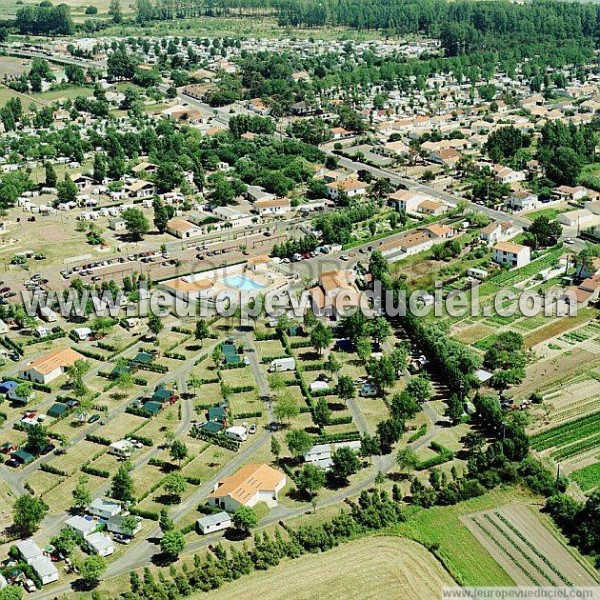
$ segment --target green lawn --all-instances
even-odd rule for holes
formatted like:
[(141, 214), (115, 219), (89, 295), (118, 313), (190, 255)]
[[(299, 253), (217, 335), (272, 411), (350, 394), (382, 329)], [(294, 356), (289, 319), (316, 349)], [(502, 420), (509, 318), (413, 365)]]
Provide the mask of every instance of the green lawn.
[(414, 539), (429, 548), (433, 548), (435, 553), (460, 586), (513, 586), (514, 582), (508, 575), (460, 521), (461, 516), (496, 507), (519, 500), (525, 502), (530, 502), (532, 498), (527, 492), (519, 488), (507, 488), (502, 490), (498, 490), (453, 506), (424, 509), (412, 507), (407, 510), (407, 521), (395, 527), (395, 533)]

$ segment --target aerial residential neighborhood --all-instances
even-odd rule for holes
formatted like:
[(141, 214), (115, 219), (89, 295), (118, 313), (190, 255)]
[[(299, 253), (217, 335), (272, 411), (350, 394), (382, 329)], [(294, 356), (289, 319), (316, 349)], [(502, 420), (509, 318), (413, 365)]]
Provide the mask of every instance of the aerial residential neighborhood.
[(401, 598), (483, 597), (549, 590), (558, 597), (596, 597), (600, 592), (600, 312), (600, 8), (591, 2), (489, 0), (234, 0), (42, 2), (0, 0), (0, 360), (0, 600), (73, 598), (151, 600), (158, 598)]

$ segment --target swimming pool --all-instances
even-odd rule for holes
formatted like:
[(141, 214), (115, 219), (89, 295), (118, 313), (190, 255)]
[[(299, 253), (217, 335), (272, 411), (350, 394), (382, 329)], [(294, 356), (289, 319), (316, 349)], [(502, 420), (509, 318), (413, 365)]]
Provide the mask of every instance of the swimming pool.
[(234, 275), (236, 276), (231, 276), (224, 279), (223, 282), (228, 287), (241, 290), (246, 292), (263, 289), (265, 286), (257, 282), (242, 275)]

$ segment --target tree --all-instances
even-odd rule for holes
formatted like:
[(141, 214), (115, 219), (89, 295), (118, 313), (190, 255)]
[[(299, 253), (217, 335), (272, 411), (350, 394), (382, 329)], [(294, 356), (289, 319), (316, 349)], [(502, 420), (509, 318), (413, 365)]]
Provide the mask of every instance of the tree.
[(333, 353), (330, 353), (325, 361), (324, 366), (325, 370), (332, 375), (334, 375), (340, 371), (343, 365), (337, 359)]
[(232, 523), (237, 530), (243, 533), (248, 534), (250, 530), (258, 524), (258, 519), (256, 513), (250, 508), (242, 505), (237, 508), (232, 517)]
[(79, 565), (79, 572), (82, 582), (87, 588), (91, 588), (97, 586), (106, 569), (106, 560), (101, 556), (93, 555), (85, 558)]
[(301, 457), (313, 447), (314, 443), (312, 436), (303, 430), (293, 429), (286, 434), (285, 439), (286, 443), (291, 454), (297, 459)]
[(78, 189), (76, 185), (72, 180), (68, 173), (66, 173), (62, 182), (60, 182), (56, 185), (57, 191), (57, 201), (62, 204), (63, 203), (76, 202), (78, 194)]
[(91, 503), (92, 499), (91, 494), (88, 487), (89, 479), (86, 475), (80, 476), (78, 482), (72, 492), (73, 500), (73, 507), (80, 513)]
[(42, 499), (33, 497), (27, 494), (19, 497), (16, 501), (13, 508), (13, 522), (21, 537), (29, 537), (36, 531), (44, 518), (48, 510), (48, 506)]
[(411, 471), (415, 469), (419, 463), (419, 460), (416, 454), (412, 449), (408, 448), (404, 448), (399, 450), (397, 454), (397, 463), (402, 471)]
[(160, 540), (160, 547), (163, 553), (171, 560), (176, 560), (185, 547), (185, 538), (183, 532), (176, 530), (168, 530)]
[(159, 233), (163, 234), (166, 230), (169, 219), (169, 214), (166, 208), (163, 203), (159, 198), (155, 198), (153, 202), (154, 218), (153, 222), (155, 226)]
[(210, 335), (208, 325), (204, 319), (198, 319), (196, 323), (195, 330), (195, 339), (200, 340), (202, 346), (203, 341)]
[(173, 520), (169, 517), (166, 508), (161, 508), (159, 515), (159, 525), (162, 532), (170, 531), (174, 529), (174, 525)]
[(122, 21), (122, 12), (121, 7), (120, 0), (111, 0), (109, 6), (108, 14), (112, 17), (113, 22), (116, 24), (120, 24)]
[(27, 438), (26, 447), (28, 451), (36, 456), (39, 456), (44, 448), (48, 443), (49, 439), (48, 435), (47, 428), (40, 424), (33, 424), (27, 430)]
[(361, 464), (357, 454), (350, 447), (340, 447), (332, 454), (332, 474), (338, 479), (342, 481), (347, 481), (349, 477), (357, 472), (360, 468)]
[(370, 376), (382, 395), (385, 395), (385, 390), (389, 387), (393, 385), (396, 380), (397, 376), (394, 366), (388, 356), (384, 356), (378, 360), (373, 358), (367, 365), (367, 371)]
[(447, 402), (446, 416), (450, 419), (453, 424), (457, 424), (461, 420), (463, 413), (463, 405), (461, 400), (456, 394), (452, 394)]
[(355, 387), (353, 379), (348, 375), (341, 375), (339, 378), (335, 388), (335, 392), (341, 400), (347, 401), (355, 396)]
[(386, 280), (388, 276), (389, 272), (389, 266), (386, 259), (383, 256), (379, 250), (373, 251), (369, 260), (369, 271), (372, 275), (374, 281), (378, 281), (382, 282)]
[(328, 348), (331, 343), (333, 338), (333, 334), (330, 328), (325, 325), (319, 320), (312, 329), (310, 333), (310, 341), (312, 346), (313, 346), (320, 356), (322, 352), (322, 350)]
[(392, 447), (401, 437), (404, 430), (404, 423), (399, 419), (392, 418), (379, 422), (377, 426), (377, 433), (380, 443), (381, 450), (384, 454), (390, 452)]
[(296, 400), (288, 393), (283, 393), (277, 400), (274, 407), (273, 412), (278, 421), (282, 423), (284, 422), (289, 423), (289, 421), (299, 415), (299, 407)]
[(163, 486), (165, 491), (172, 496), (179, 502), (181, 494), (183, 494), (187, 486), (187, 481), (181, 474), (177, 473), (170, 473), (166, 478)]
[(138, 528), (140, 520), (140, 517), (130, 514), (123, 518), (120, 527), (124, 535), (132, 537)]
[(271, 452), (275, 458), (276, 463), (279, 463), (279, 459), (281, 452), (281, 445), (277, 438), (273, 436), (271, 439), (270, 446)]
[(170, 455), (172, 459), (177, 461), (180, 469), (181, 467), (181, 461), (185, 459), (188, 455), (188, 448), (183, 441), (175, 439), (171, 445), (170, 450)]
[(71, 553), (77, 546), (81, 539), (73, 530), (64, 527), (57, 536), (51, 538), (50, 543), (57, 551), (66, 555), (70, 555)]
[(539, 215), (528, 229), (529, 238), (534, 242), (534, 248), (552, 246), (556, 244), (562, 234), (562, 227), (557, 221), (551, 221), (547, 215)]
[(375, 344), (380, 345), (391, 335), (392, 331), (390, 326), (385, 317), (379, 316), (371, 320), (367, 324), (367, 332), (373, 340)]
[(426, 377), (422, 375), (414, 377), (411, 377), (405, 389), (406, 393), (421, 403), (425, 402), (431, 398), (433, 390), (430, 380)]
[(121, 213), (121, 217), (125, 222), (127, 231), (134, 240), (138, 241), (143, 239), (143, 235), (149, 231), (149, 222), (141, 210), (134, 208), (129, 208)]
[(107, 72), (109, 76), (114, 79), (132, 79), (135, 73), (136, 63), (135, 55), (126, 51), (124, 48), (118, 48), (107, 58)]
[(286, 381), (283, 376), (279, 373), (274, 373), (269, 376), (268, 380), (269, 388), (275, 392), (278, 398), (280, 395), (282, 390), (286, 389)]
[(48, 187), (55, 188), (57, 185), (57, 176), (55, 171), (51, 163), (45, 163), (45, 185)]
[(148, 328), (150, 332), (157, 336), (164, 328), (164, 325), (160, 317), (156, 315), (150, 315), (148, 322)]
[(358, 338), (354, 344), (358, 356), (364, 363), (368, 359), (371, 354), (372, 350), (372, 346), (371, 341), (368, 337), (364, 336)]
[(329, 407), (327, 400), (323, 397), (318, 399), (313, 411), (313, 419), (316, 424), (321, 428), (328, 424), (331, 418), (331, 410)]
[(309, 464), (304, 466), (302, 470), (297, 473), (295, 481), (297, 487), (300, 491), (308, 496), (316, 495), (321, 488), (325, 485), (326, 476), (324, 470), (315, 465)]
[(111, 489), (111, 494), (114, 499), (123, 501), (124, 502), (130, 502), (134, 500), (134, 485), (133, 480), (130, 474), (132, 467), (131, 463), (126, 462), (119, 466), (117, 473), (113, 477)]
[(391, 411), (394, 417), (404, 420), (413, 419), (420, 410), (420, 407), (416, 400), (405, 390), (393, 396), (391, 403)]
[(22, 600), (23, 596), (23, 588), (19, 585), (8, 585), (0, 590), (0, 600)]

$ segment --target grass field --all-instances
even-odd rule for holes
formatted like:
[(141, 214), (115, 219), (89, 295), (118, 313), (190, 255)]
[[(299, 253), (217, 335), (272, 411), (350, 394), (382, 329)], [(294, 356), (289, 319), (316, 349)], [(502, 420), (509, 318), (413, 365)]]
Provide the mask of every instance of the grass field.
[(487, 510), (516, 501), (530, 503), (532, 498), (527, 491), (516, 488), (508, 488), (491, 492), (481, 497), (472, 499), (453, 506), (427, 509), (410, 508), (407, 522), (398, 525), (396, 529), (397, 533), (416, 540), (428, 547), (437, 546), (436, 554), (459, 585), (474, 586), (512, 586), (515, 582), (484, 548), (461, 521), (461, 517), (478, 511)]
[(410, 540), (391, 537), (374, 537), (348, 543), (322, 554), (305, 556), (293, 561), (287, 561), (264, 573), (255, 573), (207, 594), (195, 595), (191, 598), (207, 598), (211, 600), (223, 600), (242, 596), (267, 600), (275, 600), (284, 597), (290, 600), (382, 598), (406, 598), (427, 600), (440, 597), (442, 587), (454, 585), (452, 580), (435, 558), (423, 547)]

